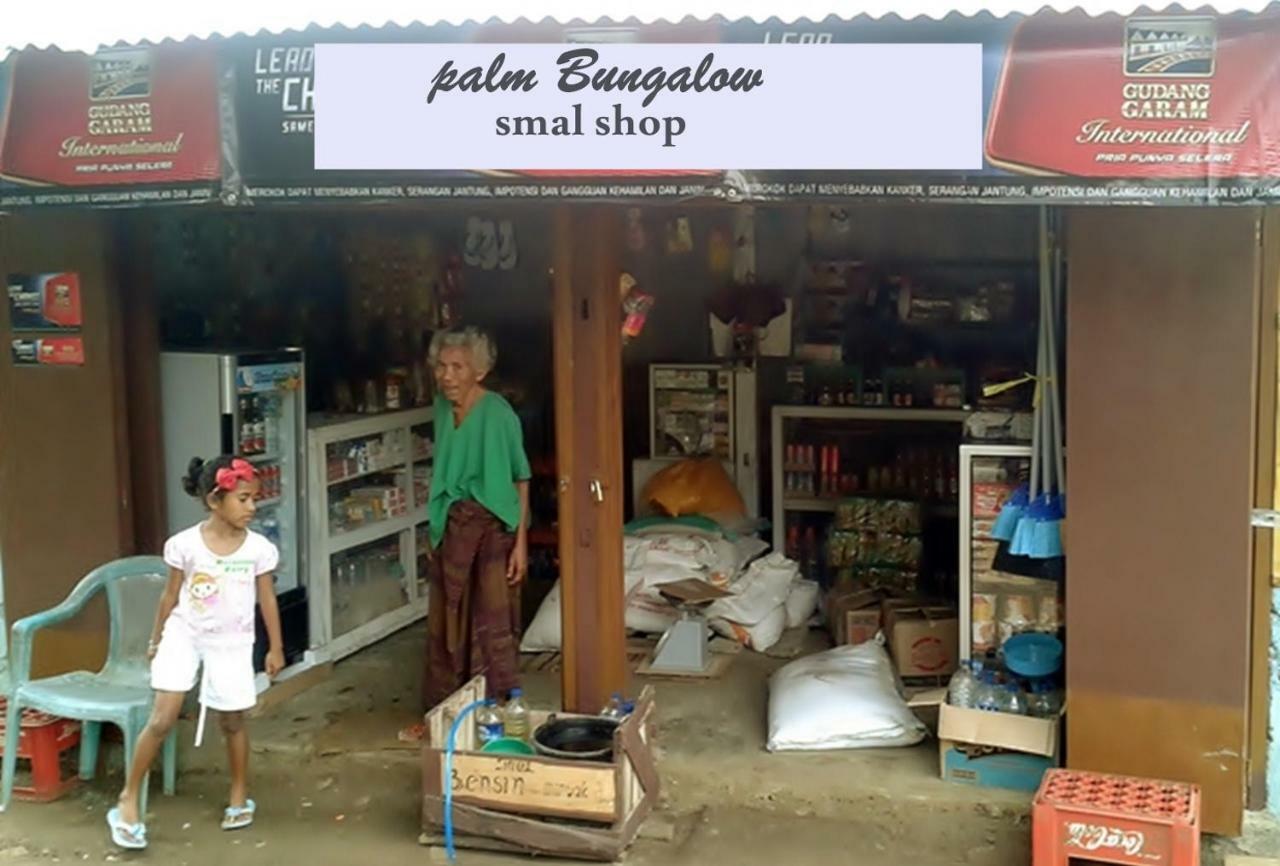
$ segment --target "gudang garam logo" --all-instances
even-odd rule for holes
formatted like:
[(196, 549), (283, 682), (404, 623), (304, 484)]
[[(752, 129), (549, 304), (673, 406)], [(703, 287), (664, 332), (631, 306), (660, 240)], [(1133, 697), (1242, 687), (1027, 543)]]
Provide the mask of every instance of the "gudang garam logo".
[(151, 65), (149, 52), (145, 49), (106, 50), (91, 58), (89, 97), (93, 102), (146, 98), (150, 96)]
[(1203, 148), (1196, 152), (1141, 154), (1113, 154), (1117, 160), (1132, 162), (1231, 162), (1235, 155), (1229, 150), (1214, 151), (1215, 147), (1232, 148), (1246, 143), (1252, 124), (1247, 119), (1236, 126), (1219, 128), (1211, 125), (1212, 81), (1216, 66), (1217, 41), (1216, 20), (1211, 17), (1133, 17), (1124, 23), (1123, 70), (1127, 79), (1121, 88), (1119, 114), (1123, 121), (1174, 121), (1179, 125), (1133, 126), (1114, 124), (1103, 117), (1085, 122), (1076, 140), (1078, 144), (1147, 145)]
[(1125, 74), (1134, 77), (1211, 77), (1214, 72), (1216, 48), (1216, 20), (1208, 17), (1129, 18), (1125, 30)]
[[(86, 135), (69, 137), (63, 141), (59, 153), (59, 157), (75, 159), (98, 157), (176, 154), (181, 150), (182, 133), (167, 141), (149, 141), (138, 137), (153, 133), (151, 93), (152, 59), (149, 49), (113, 49), (100, 52), (89, 59), (89, 100), (85, 130)], [(117, 139), (128, 136), (123, 142)]]

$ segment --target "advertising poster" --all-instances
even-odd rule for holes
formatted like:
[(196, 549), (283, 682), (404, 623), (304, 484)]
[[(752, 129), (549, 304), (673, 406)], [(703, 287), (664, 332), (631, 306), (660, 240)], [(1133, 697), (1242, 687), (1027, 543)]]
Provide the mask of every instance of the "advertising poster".
[[(456, 184), (486, 180), (481, 172), (464, 171), (428, 176), (417, 182), (404, 173), (358, 172), (347, 173), (317, 172), (314, 167), (314, 80), (315, 32), (227, 40), (221, 48), (224, 99), (230, 100), (235, 124), (223, 130), (224, 137), (237, 143), (230, 155), (226, 184), (235, 201), (246, 203), (280, 200), (336, 199), (340, 200), (448, 196)], [(450, 42), (462, 39), (468, 31), (457, 26), (419, 26), (362, 31), (358, 41), (397, 41)], [(331, 35), (332, 41), (347, 41), (354, 37)]]
[[(226, 181), (239, 202), (322, 199), (355, 200), (594, 197), (600, 194), (641, 197), (702, 195), (708, 178), (718, 178), (721, 172), (625, 171), (492, 171), (478, 166), (474, 170), (419, 172), (327, 172), (314, 169), (314, 33), (231, 39), (222, 46), (223, 85), (233, 107), (234, 126), (223, 133), (236, 141)], [(330, 42), (523, 43), (716, 42), (720, 24), (629, 26), (564, 25), (548, 20), (536, 22), (417, 26), (364, 31), (358, 37), (323, 34)], [(597, 185), (604, 178), (611, 180), (608, 188)]]
[[(1219, 16), (1185, 13), (1089, 16), (1081, 12), (1006, 19), (886, 20), (859, 19), (792, 26), (777, 22), (726, 24), (725, 41), (817, 45), (840, 42), (939, 41), (981, 42), (984, 56), (984, 167), (979, 173), (911, 176), (747, 172), (736, 175), (744, 198), (773, 199), (797, 197), (1076, 201), (1084, 203), (1205, 203), (1280, 199), (1280, 116), (1274, 111), (1274, 94), (1280, 91), (1280, 9), (1263, 14)], [(868, 134), (892, 135), (894, 130), (868, 130)]]
[(209, 198), (221, 175), (215, 53), (211, 45), (181, 44), (106, 50), (92, 56), (54, 51), (27, 51), (9, 59), (9, 102), (0, 139), (0, 176), (29, 189), (20, 192), (8, 191), (0, 199), (0, 205), (45, 204), (102, 204), (179, 201)]
[(79, 336), (22, 338), (12, 340), (12, 356), (15, 366), (83, 366), (85, 362), (83, 339)]
[(82, 326), (81, 291), (78, 273), (64, 272), (37, 275), (15, 274), (8, 276), (7, 290), (11, 327), (14, 332), (30, 331), (75, 330)]

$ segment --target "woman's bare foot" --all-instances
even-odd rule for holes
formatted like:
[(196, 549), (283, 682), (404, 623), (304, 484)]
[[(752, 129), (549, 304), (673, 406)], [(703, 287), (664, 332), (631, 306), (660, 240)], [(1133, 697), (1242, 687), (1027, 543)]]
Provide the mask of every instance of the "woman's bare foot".
[(132, 798), (123, 793), (119, 797), (117, 804), (122, 821), (126, 824), (131, 826), (141, 823), (141, 818), (139, 814), (138, 802), (136, 797)]

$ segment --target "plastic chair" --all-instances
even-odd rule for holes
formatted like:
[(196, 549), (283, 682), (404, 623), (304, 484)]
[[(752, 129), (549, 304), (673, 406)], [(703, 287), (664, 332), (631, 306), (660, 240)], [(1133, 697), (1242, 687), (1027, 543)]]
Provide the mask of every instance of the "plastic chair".
[[(103, 722), (118, 725), (124, 736), (126, 768), (131, 764), (138, 738), (147, 723), (153, 703), (147, 649), (159, 600), (170, 571), (160, 557), (132, 557), (105, 564), (84, 577), (60, 605), (17, 621), (12, 627), (11, 652), (12, 693), (9, 698), (0, 795), (0, 811), (8, 808), (15, 780), (20, 713), (26, 707), (82, 722), (79, 768), (80, 779), (94, 778)], [(109, 611), (110, 633), (106, 663), (100, 672), (79, 671), (31, 681), (31, 660), (35, 631), (73, 619), (99, 590), (106, 590)], [(164, 792), (172, 796), (176, 785), (176, 725), (163, 743)], [(148, 785), (145, 779), (140, 794), (140, 809), (145, 815)]]

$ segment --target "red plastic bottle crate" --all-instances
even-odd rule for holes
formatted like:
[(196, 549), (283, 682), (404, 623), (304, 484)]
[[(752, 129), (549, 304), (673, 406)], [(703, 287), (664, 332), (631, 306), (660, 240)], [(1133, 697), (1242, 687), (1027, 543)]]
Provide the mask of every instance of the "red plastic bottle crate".
[[(78, 746), (80, 741), (80, 723), (32, 710), (24, 710), (21, 715), (20, 732), (17, 755), (20, 761), (25, 760), (30, 763), (31, 784), (27, 786), (15, 786), (13, 793), (17, 798), (30, 801), (47, 802), (60, 798), (78, 782), (78, 777), (74, 771), (66, 777), (62, 777), (62, 754)], [(6, 743), (6, 700), (0, 697), (0, 754)]]
[(1200, 857), (1200, 790), (1196, 785), (1068, 770), (1055, 769), (1047, 771), (1033, 804), (1033, 866), (1067, 866), (1073, 859), (1138, 866), (1198, 866)]

